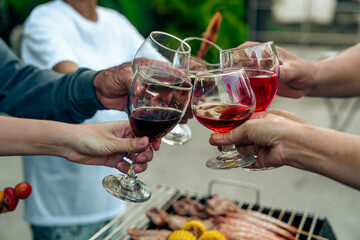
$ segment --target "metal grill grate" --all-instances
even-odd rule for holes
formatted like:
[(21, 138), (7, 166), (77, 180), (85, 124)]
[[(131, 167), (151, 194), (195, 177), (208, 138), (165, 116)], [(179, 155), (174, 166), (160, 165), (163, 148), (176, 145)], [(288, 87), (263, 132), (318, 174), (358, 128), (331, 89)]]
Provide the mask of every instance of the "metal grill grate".
[[(101, 239), (107, 240), (110, 239), (119, 239), (123, 240), (130, 239), (130, 236), (125, 231), (130, 228), (156, 229), (157, 227), (150, 222), (145, 213), (149, 210), (154, 207), (164, 210), (171, 214), (173, 213), (172, 205), (178, 200), (184, 197), (188, 197), (192, 199), (197, 200), (203, 203), (210, 196), (206, 194), (201, 194), (194, 192), (164, 185), (157, 185), (152, 187), (152, 196), (150, 200), (144, 203), (140, 204), (133, 203), (129, 204), (125, 213), (115, 218), (108, 224), (93, 236), (90, 240)], [(236, 203), (244, 209), (253, 210), (276, 218), (298, 228), (299, 232), (295, 239), (304, 240), (322, 240), (326, 239), (331, 240), (337, 240), (328, 222), (325, 218), (320, 218), (317, 213), (273, 207), (264, 206), (257, 203), (248, 203), (235, 200)]]

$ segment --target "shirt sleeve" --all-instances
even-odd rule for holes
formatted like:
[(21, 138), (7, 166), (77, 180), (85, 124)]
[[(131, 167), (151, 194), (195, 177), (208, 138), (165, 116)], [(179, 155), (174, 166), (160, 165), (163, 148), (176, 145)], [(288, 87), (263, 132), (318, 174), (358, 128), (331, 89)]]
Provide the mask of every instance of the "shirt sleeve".
[(82, 68), (75, 72), (64, 75), (56, 73), (50, 70), (41, 70), (31, 65), (27, 65), (20, 60), (13, 54), (4, 41), (0, 39), (0, 111), (7, 114), (18, 117), (53, 120), (74, 123), (78, 123), (93, 116), (97, 110), (104, 109), (97, 99), (93, 85), (93, 81), (98, 72)]

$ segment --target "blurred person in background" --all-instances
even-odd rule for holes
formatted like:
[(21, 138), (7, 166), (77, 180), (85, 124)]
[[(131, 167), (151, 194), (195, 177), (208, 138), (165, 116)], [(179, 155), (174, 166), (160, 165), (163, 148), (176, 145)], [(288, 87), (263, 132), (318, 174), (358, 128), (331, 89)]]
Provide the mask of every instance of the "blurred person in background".
[[(33, 64), (42, 69), (52, 69), (60, 73), (67, 73), (75, 71), (80, 67), (84, 67), (99, 70), (131, 61), (144, 39), (127, 19), (117, 11), (98, 6), (96, 0), (57, 0), (40, 5), (34, 9), (24, 24), (24, 33), (22, 42), (21, 55), (24, 61)], [(31, 224), (34, 239), (88, 239), (99, 230), (111, 219), (124, 212), (126, 204), (105, 191), (102, 186), (102, 179), (107, 175), (117, 173), (108, 168), (76, 165), (64, 160), (60, 160), (56, 157), (44, 156), (25, 156), (24, 160), (25, 180), (33, 185), (33, 193), (25, 203), (25, 220)], [(83, 122), (84, 124), (89, 123), (128, 119), (125, 112), (110, 110), (100, 110), (93, 117)]]
[[(232, 131), (224, 134), (213, 134), (210, 138), (210, 144), (218, 146), (231, 144), (235, 144), (239, 150), (245, 154), (257, 153), (258, 159), (250, 168), (277, 167), (286, 165), (320, 174), (333, 179), (356, 189), (360, 189), (360, 137), (326, 128), (312, 126), (299, 117), (289, 112), (274, 110), (257, 114), (251, 119)], [(360, 96), (360, 43), (345, 50), (332, 59), (323, 60), (313, 63), (301, 58), (282, 48), (277, 47), (281, 62), (280, 71), (280, 84), (277, 94), (284, 97), (299, 98), (303, 96), (320, 97), (343, 97), (341, 98)]]
[[(131, 65), (127, 64), (98, 72), (83, 68), (71, 74), (61, 75), (49, 70), (40, 70), (19, 60), (2, 39), (0, 39), (0, 101), (0, 156), (47, 154), (61, 156), (73, 162), (85, 164), (102, 165), (118, 168), (121, 172), (127, 172), (129, 165), (123, 158), (127, 152), (142, 152), (135, 158), (142, 163), (135, 171), (140, 172), (146, 170), (146, 162), (152, 159), (152, 151), (148, 148), (148, 138), (135, 139), (128, 122), (114, 122), (81, 126), (43, 120), (54, 120), (72, 123), (77, 123), (92, 116), (97, 110), (112, 107), (121, 110), (126, 103), (126, 99), (132, 76)], [(154, 150), (158, 149), (158, 144)]]

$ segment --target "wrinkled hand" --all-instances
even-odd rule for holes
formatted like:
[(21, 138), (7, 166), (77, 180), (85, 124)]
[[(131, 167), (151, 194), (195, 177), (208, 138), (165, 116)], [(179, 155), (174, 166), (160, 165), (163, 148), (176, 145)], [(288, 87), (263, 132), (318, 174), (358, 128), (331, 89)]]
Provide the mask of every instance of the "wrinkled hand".
[(280, 78), (279, 87), (277, 93), (280, 96), (295, 98), (299, 98), (308, 94), (309, 93), (314, 82), (315, 74), (315, 68), (314, 64), (293, 54), (290, 52), (280, 47), (276, 47), (278, 53), (280, 57)]
[[(134, 75), (131, 62), (127, 62), (118, 66), (107, 69), (99, 72), (99, 74), (95, 77), (94, 82), (94, 87), (97, 98), (102, 105), (107, 109), (124, 110), (126, 106), (128, 92), (130, 88)], [(170, 65), (166, 63), (145, 58), (137, 59), (136, 64), (139, 65), (153, 66), (167, 70), (175, 73), (191, 81), (187, 74), (183, 71), (179, 69), (175, 68)]]
[(212, 134), (209, 140), (210, 144), (216, 146), (236, 144), (235, 145), (240, 153), (247, 155), (256, 154), (258, 157), (255, 163), (247, 168), (280, 167), (278, 166), (288, 165), (285, 156), (284, 148), (287, 143), (286, 139), (289, 134), (293, 134), (292, 130), (302, 124), (307, 124), (304, 120), (294, 114), (283, 111), (268, 111), (266, 112), (255, 113), (252, 118), (237, 128), (232, 130), (227, 133), (221, 134), (220, 133)]
[[(277, 95), (286, 97), (295, 98), (299, 98), (308, 94), (309, 93), (314, 82), (315, 69), (314, 64), (306, 60), (295, 55), (288, 51), (283, 48), (276, 46), (276, 49), (279, 56), (280, 66), (280, 78), (279, 87), (277, 91)], [(248, 41), (238, 46), (242, 48), (254, 46), (260, 42), (254, 42)]]
[(104, 107), (108, 109), (123, 110), (126, 105), (127, 97), (131, 84), (134, 74), (132, 69), (131, 62), (127, 62), (118, 66), (107, 69), (102, 71), (95, 77), (94, 82), (94, 87), (97, 98)]
[(72, 125), (72, 133), (69, 137), (69, 143), (67, 149), (61, 152), (65, 152), (64, 157), (70, 161), (82, 164), (93, 165), (102, 165), (116, 168), (125, 174), (131, 165), (123, 158), (130, 152), (129, 158), (136, 161), (136, 164), (134, 170), (138, 173), (147, 170), (147, 163), (153, 159), (153, 148), (156, 152), (160, 147), (160, 141), (155, 141), (150, 148), (149, 145), (149, 140), (147, 137), (135, 138), (129, 123), (126, 121), (116, 121), (112, 122), (78, 125)]

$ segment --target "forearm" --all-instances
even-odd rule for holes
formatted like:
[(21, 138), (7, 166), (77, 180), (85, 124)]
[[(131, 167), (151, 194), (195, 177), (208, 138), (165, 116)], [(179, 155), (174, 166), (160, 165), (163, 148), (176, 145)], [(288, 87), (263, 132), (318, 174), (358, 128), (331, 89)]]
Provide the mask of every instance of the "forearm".
[(75, 131), (71, 131), (71, 125), (52, 121), (25, 119), (0, 116), (0, 155), (4, 156), (23, 155), (47, 155), (64, 156), (64, 150), (68, 144), (69, 140), (74, 136), (70, 136)]
[(315, 66), (316, 71), (315, 76), (314, 83), (308, 96), (331, 97), (349, 97), (360, 96), (360, 80), (359, 82), (360, 74), (360, 44), (358, 44), (342, 52), (337, 56), (332, 59), (328, 60), (323, 60), (316, 63)]
[(296, 129), (296, 131), (291, 131), (284, 140), (284, 154), (288, 165), (323, 175), (353, 187), (360, 190), (360, 137), (355, 136), (328, 129), (316, 127), (307, 124), (303, 124), (302, 126)]
[(14, 116), (28, 118), (45, 119), (77, 123), (93, 116), (96, 111), (103, 108), (97, 99), (94, 91), (93, 80), (97, 73), (91, 70), (81, 69), (74, 73), (62, 75), (49, 70), (40, 70), (30, 65), (26, 65), (10, 52), (4, 42), (0, 41), (0, 111)]

